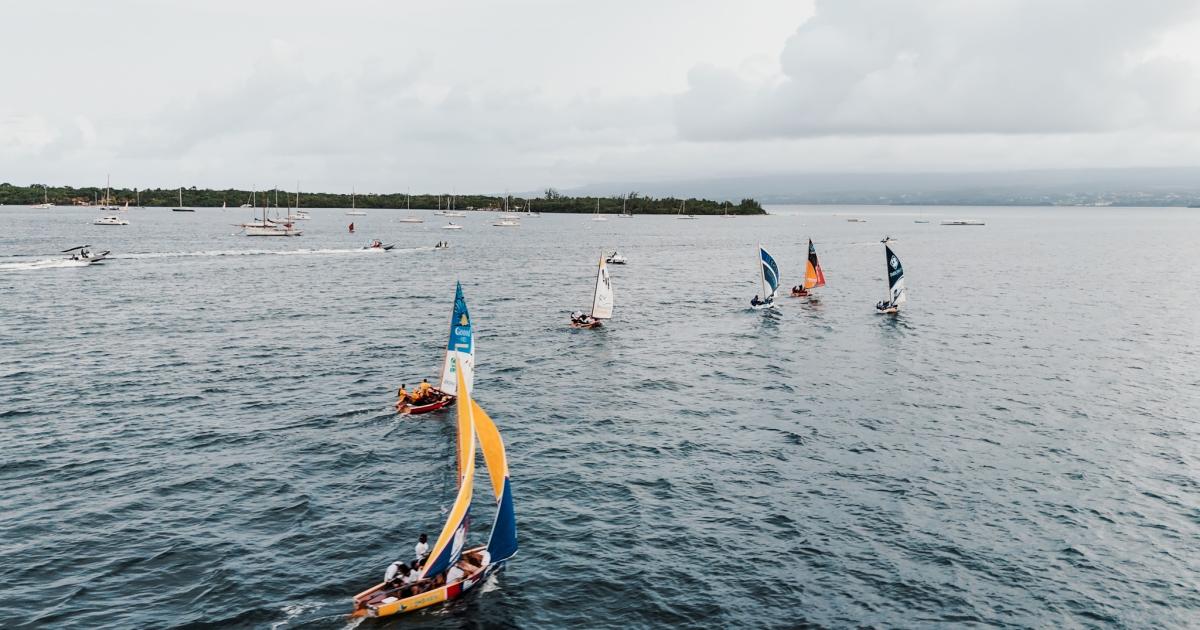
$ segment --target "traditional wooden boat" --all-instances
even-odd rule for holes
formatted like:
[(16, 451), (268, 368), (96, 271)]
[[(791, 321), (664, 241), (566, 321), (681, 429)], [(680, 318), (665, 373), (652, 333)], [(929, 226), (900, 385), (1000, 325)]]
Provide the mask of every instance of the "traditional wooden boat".
[(780, 274), (778, 266), (771, 255), (760, 244), (759, 248), (759, 261), (760, 279), (762, 287), (762, 299), (757, 294), (751, 301), (751, 307), (756, 310), (762, 310), (776, 307), (775, 301), (780, 281)]
[[(501, 570), (518, 551), (515, 512), (508, 466), (503, 442), (497, 427), (482, 408), (471, 398), (469, 385), (464, 380), (464, 369), (456, 372), (456, 386), (462, 400), (457, 410), (457, 447), (458, 488), (456, 498), (442, 529), (415, 584), (401, 585), (386, 582), (380, 583), (354, 596), (351, 617), (380, 617), (410, 612), (458, 598)], [(466, 548), (469, 510), (473, 495), (477, 445), (482, 452), (494, 492), (496, 511), (487, 544)], [(447, 584), (452, 567), (455, 578)], [(466, 363), (465, 355), (456, 361)]]
[(876, 304), (876, 311), (880, 314), (896, 314), (902, 304), (906, 303), (906, 295), (904, 273), (903, 268), (899, 259), (890, 248), (891, 239), (886, 237), (881, 241), (885, 246), (885, 258), (887, 265), (889, 292), (889, 298)]
[(825, 285), (825, 279), (815, 251), (815, 247), (811, 239), (809, 239), (808, 246), (808, 258), (806, 263), (805, 278), (803, 284), (793, 287), (791, 291), (791, 297), (803, 297), (812, 295), (811, 289)]
[(454, 404), (456, 395), (458, 390), (456, 376), (461, 366), (469, 387), (473, 382), (474, 351), (473, 344), (473, 328), (463, 293), (461, 283), (457, 283), (454, 304), (450, 321), (450, 327), (446, 351), (438, 385), (431, 390), (431, 395), (419, 402), (397, 401), (397, 411), (402, 414), (414, 415), (432, 412)]
[(606, 259), (602, 251), (600, 257), (591, 311), (586, 315), (576, 312), (571, 315), (571, 324), (572, 328), (589, 329), (601, 326), (601, 321), (612, 317), (614, 302), (614, 293), (607, 267)]

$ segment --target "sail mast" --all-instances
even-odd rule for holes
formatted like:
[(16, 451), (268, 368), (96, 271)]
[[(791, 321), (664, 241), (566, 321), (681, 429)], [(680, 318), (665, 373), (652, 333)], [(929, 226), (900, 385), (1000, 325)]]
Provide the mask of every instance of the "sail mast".
[(764, 300), (767, 299), (765, 276), (765, 264), (763, 260), (761, 242), (758, 246), (759, 252), (757, 258), (758, 266), (760, 273), (760, 281), (762, 289), (762, 295)]
[(601, 277), (603, 272), (604, 256), (602, 249), (600, 256), (600, 261), (598, 265), (597, 277), (594, 289), (593, 300), (592, 306), (589, 312), (590, 315), (595, 313), (596, 302), (599, 292), (599, 288)]

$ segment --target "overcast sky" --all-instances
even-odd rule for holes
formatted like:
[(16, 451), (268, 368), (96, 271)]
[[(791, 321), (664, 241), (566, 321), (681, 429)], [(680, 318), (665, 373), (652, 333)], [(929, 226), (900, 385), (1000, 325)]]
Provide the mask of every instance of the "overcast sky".
[(898, 0), (740, 1), (692, 0), (356, 2), (107, 0), (5, 3), (0, 52), (5, 72), (0, 97), (0, 181), (100, 185), (108, 172), (117, 186), (289, 187), (328, 191), (501, 192), (598, 183), (796, 172), (975, 170), (1072, 167), (1200, 166), (1200, 3), (1182, 0)]

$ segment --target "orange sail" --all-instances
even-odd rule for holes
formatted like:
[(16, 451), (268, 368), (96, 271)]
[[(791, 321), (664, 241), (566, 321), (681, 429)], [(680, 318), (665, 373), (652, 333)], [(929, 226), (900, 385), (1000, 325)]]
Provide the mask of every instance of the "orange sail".
[(813, 242), (809, 238), (809, 249), (804, 282), (803, 289), (810, 289), (816, 287), (820, 287), (825, 285), (825, 278), (816, 254)]

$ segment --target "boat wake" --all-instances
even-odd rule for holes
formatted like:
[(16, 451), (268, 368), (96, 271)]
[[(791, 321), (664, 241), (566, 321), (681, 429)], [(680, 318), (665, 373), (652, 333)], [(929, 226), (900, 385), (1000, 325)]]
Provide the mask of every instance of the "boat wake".
[(52, 259), (41, 259), (29, 261), (17, 262), (6, 262), (0, 263), (0, 271), (12, 271), (84, 267), (89, 266), (90, 263), (86, 261), (79, 261), (60, 258)]
[[(130, 253), (109, 256), (113, 259), (128, 259), (132, 260), (178, 258), (205, 257), (258, 256), (311, 256), (328, 255), (371, 254), (384, 253), (384, 250), (376, 248), (372, 249), (359, 247), (352, 248), (297, 249), (293, 250), (212, 250), (189, 252), (164, 252)], [(415, 248), (405, 249), (393, 248), (391, 252), (416, 251), (429, 248)]]

